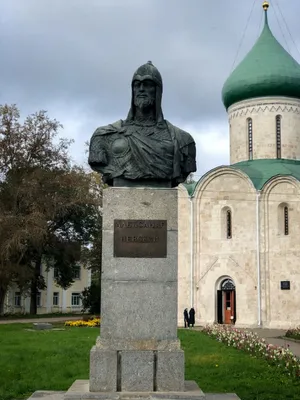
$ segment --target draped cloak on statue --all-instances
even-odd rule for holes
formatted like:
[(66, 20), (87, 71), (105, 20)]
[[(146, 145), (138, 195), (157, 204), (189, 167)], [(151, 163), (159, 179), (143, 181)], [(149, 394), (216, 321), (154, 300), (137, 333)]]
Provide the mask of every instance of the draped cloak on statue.
[(156, 111), (156, 120), (154, 124), (142, 124), (135, 120), (135, 108), (133, 98), (133, 87), (132, 91), (132, 100), (131, 107), (126, 120), (120, 120), (112, 124), (98, 128), (94, 133), (90, 141), (89, 162), (91, 168), (103, 174), (103, 181), (112, 186), (114, 178), (123, 178), (134, 181), (139, 180), (170, 181), (172, 188), (184, 181), (190, 173), (196, 171), (196, 154), (195, 143), (191, 135), (173, 125), (164, 119), (161, 107), (162, 89), (162, 81), (159, 71), (149, 62), (137, 70), (132, 79), (132, 87), (135, 80), (152, 80), (156, 86), (156, 97), (155, 101)]

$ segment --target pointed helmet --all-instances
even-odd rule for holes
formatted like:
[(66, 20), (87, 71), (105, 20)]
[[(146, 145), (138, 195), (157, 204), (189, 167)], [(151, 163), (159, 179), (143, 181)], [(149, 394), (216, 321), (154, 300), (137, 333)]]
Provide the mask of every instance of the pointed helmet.
[(156, 96), (155, 100), (156, 112), (156, 120), (158, 123), (164, 121), (161, 105), (162, 100), (163, 84), (161, 75), (157, 68), (153, 65), (151, 61), (149, 61), (145, 64), (144, 64), (137, 69), (134, 74), (131, 82), (132, 92), (131, 107), (128, 114), (126, 122), (132, 121), (134, 119), (135, 109), (133, 91), (133, 85), (134, 81), (139, 80), (150, 80), (154, 82), (156, 87)]

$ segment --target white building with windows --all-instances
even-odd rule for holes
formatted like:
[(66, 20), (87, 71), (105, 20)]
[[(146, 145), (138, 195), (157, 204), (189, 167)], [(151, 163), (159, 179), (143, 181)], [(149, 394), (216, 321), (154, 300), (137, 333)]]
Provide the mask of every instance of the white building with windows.
[(196, 310), (196, 322), (202, 324), (218, 322), (228, 324), (234, 323), (238, 326), (258, 326), (284, 328), (300, 325), (300, 120), (300, 66), (279, 43), (270, 30), (267, 17), (268, 2), (264, 2), (265, 23), (262, 33), (251, 50), (225, 82), (222, 93), (223, 101), (228, 114), (230, 137), (230, 165), (218, 167), (206, 173), (196, 184), (179, 187), (179, 298), (178, 321), (183, 325), (183, 309), (193, 306)]
[[(40, 291), (37, 297), (37, 314), (56, 313), (72, 313), (81, 312), (82, 308), (81, 300), (80, 296), (85, 287), (89, 287), (91, 283), (91, 271), (79, 265), (75, 268), (73, 278), (74, 282), (71, 287), (65, 290), (58, 286), (55, 280), (56, 270), (51, 268), (48, 272), (44, 266), (40, 274), (44, 277), (47, 288), (46, 290)], [(4, 306), (4, 313), (14, 314), (15, 313), (30, 313), (30, 296), (20, 292), (17, 286), (10, 288), (6, 295)]]

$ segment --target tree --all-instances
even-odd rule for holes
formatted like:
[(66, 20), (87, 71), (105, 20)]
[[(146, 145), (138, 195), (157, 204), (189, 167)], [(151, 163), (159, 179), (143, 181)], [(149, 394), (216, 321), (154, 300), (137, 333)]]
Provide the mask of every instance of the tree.
[(36, 297), (38, 290), (45, 288), (45, 283), (40, 270), (44, 261), (48, 268), (55, 268), (58, 272), (57, 283), (66, 289), (73, 281), (72, 276), (74, 267), (81, 258), (82, 249), (88, 246), (99, 233), (101, 214), (99, 193), (95, 189), (95, 183), (92, 174), (87, 174), (82, 168), (72, 165), (68, 152), (71, 141), (64, 139), (56, 139), (61, 126), (59, 122), (48, 117), (44, 110), (27, 117), (22, 125), (19, 121), (20, 113), (16, 106), (0, 106), (0, 314), (3, 309), (4, 296), (10, 284), (15, 281), (23, 291), (29, 290), (31, 297), (31, 312), (36, 314)]
[(92, 314), (100, 315), (101, 303), (101, 297), (100, 293), (101, 293), (100, 281), (97, 279), (93, 281), (92, 280), (91, 286), (84, 289), (81, 296), (83, 309), (82, 311), (84, 312), (88, 311), (91, 315)]
[(102, 263), (102, 198), (103, 190), (108, 186), (103, 184), (102, 175), (94, 172), (92, 174), (92, 180), (94, 183), (94, 190), (98, 193), (97, 196), (100, 200), (100, 204), (99, 208), (100, 212), (100, 216), (98, 220), (99, 225), (97, 230), (93, 236), (90, 247), (85, 250), (85, 261), (91, 271), (92, 277), (92, 282), (90, 288), (85, 288), (82, 294), (83, 311), (88, 311), (93, 314), (101, 314), (101, 285)]

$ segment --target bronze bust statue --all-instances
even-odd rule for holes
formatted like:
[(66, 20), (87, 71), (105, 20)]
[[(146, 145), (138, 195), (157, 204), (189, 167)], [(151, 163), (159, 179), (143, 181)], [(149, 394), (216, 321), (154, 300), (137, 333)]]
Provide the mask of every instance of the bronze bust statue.
[(190, 134), (178, 128), (164, 119), (161, 106), (163, 87), (162, 78), (156, 67), (150, 61), (140, 67), (134, 74), (132, 81), (132, 97), (131, 106), (126, 120), (120, 120), (107, 126), (99, 127), (94, 133), (90, 142), (89, 157), (88, 161), (92, 169), (102, 174), (104, 182), (111, 186), (140, 186), (163, 187), (175, 187), (180, 183), (184, 182), (190, 173), (196, 171), (196, 149), (194, 140)]

